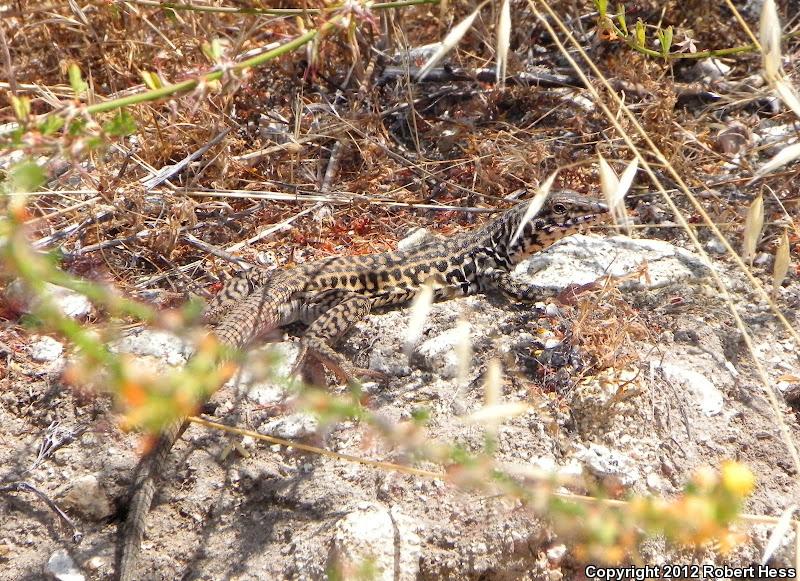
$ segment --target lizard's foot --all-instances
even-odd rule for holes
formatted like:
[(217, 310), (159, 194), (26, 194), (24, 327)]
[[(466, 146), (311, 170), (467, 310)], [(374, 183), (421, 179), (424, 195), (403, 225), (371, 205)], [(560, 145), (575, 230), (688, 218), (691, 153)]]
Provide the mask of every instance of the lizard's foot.
[(388, 382), (388, 376), (384, 373), (369, 369), (355, 366), (340, 354), (335, 351), (325, 342), (304, 338), (301, 342), (300, 351), (290, 376), (300, 375), (304, 380), (308, 379), (312, 385), (327, 387), (327, 379), (325, 375), (325, 369), (329, 370), (341, 384), (348, 385), (358, 384), (358, 378), (369, 378), (382, 383)]

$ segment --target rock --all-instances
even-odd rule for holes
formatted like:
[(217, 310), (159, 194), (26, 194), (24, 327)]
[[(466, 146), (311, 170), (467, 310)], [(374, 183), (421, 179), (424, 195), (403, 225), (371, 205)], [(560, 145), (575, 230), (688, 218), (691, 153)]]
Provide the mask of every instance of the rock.
[(35, 335), (31, 337), (31, 342), (28, 347), (29, 354), (34, 361), (42, 363), (47, 362), (53, 362), (60, 358), (63, 352), (63, 344), (51, 337)]
[(283, 342), (266, 346), (253, 352), (248, 358), (248, 364), (232, 377), (226, 385), (233, 385), (250, 400), (262, 406), (270, 406), (284, 402), (290, 393), (286, 388), (289, 376), (293, 369), (299, 352), (299, 347), (297, 343), (289, 342)]
[(759, 252), (753, 260), (753, 264), (765, 268), (771, 266), (773, 260), (773, 256), (766, 252)]
[(607, 274), (620, 277), (636, 272), (646, 263), (649, 279), (622, 281), (621, 288), (658, 288), (675, 282), (703, 277), (709, 273), (709, 268), (702, 259), (690, 252), (663, 241), (616, 236), (608, 238), (598, 238), (575, 234), (555, 244), (547, 251), (538, 254), (519, 264), (511, 276), (523, 284), (552, 291), (560, 291), (572, 285), (583, 285), (596, 281)]
[(191, 345), (179, 337), (171, 333), (164, 331), (145, 329), (138, 329), (112, 343), (110, 348), (113, 352), (124, 353), (129, 353), (140, 356), (147, 356), (161, 359), (173, 366), (184, 365), (192, 353)]
[(750, 132), (746, 126), (738, 122), (733, 122), (717, 134), (717, 147), (724, 153), (730, 155), (735, 155), (744, 150), (749, 143), (751, 138)]
[(436, 237), (430, 231), (425, 228), (416, 228), (409, 232), (410, 233), (397, 243), (397, 250), (410, 250), (418, 247), (434, 239)]
[(630, 457), (620, 452), (592, 442), (588, 447), (578, 444), (578, 448), (574, 456), (579, 460), (584, 463), (591, 473), (600, 478), (613, 477), (617, 478), (623, 486), (631, 486), (637, 483), (640, 479), (636, 464)]
[(62, 581), (84, 581), (85, 577), (80, 571), (68, 552), (64, 549), (59, 549), (52, 553), (45, 566), (45, 572), (49, 578), (53, 578)]
[(111, 515), (114, 510), (110, 499), (98, 479), (97, 475), (89, 474), (68, 483), (62, 493), (61, 503), (64, 507), (73, 511), (83, 518), (96, 521), (102, 521)]
[(382, 504), (365, 504), (339, 520), (336, 525), (333, 542), (329, 555), (329, 563), (339, 573), (339, 577), (345, 579), (355, 578), (358, 572), (368, 565), (374, 574), (369, 578), (379, 581), (415, 581), (419, 573), (419, 563), (422, 552), (416, 525), (409, 517), (401, 513), (397, 506), (388, 511)]
[(694, 73), (698, 79), (703, 79), (709, 81), (719, 80), (725, 77), (731, 71), (731, 67), (720, 60), (715, 58), (700, 59), (694, 66)]
[(316, 433), (318, 425), (318, 421), (314, 416), (304, 413), (296, 413), (289, 415), (276, 418), (263, 423), (259, 428), (259, 432), (264, 434), (286, 439), (299, 439)]
[(722, 411), (724, 401), (722, 392), (716, 387), (714, 383), (698, 372), (687, 368), (682, 365), (662, 362), (657, 365), (667, 380), (685, 387), (694, 397), (695, 401), (705, 416), (714, 416)]
[[(49, 300), (62, 315), (79, 320), (85, 320), (93, 312), (93, 308), (87, 297), (69, 289), (49, 283), (45, 283), (44, 288), (45, 298)], [(20, 280), (15, 280), (7, 287), (6, 297), (11, 305), (18, 311), (28, 314), (32, 314), (43, 305), (40, 298), (32, 294), (25, 283)]]
[(417, 347), (416, 352), (422, 359), (423, 366), (435, 372), (445, 379), (451, 379), (457, 376), (460, 368), (459, 351), (459, 346), (470, 337), (468, 333), (465, 337), (464, 328), (459, 326), (450, 329), (422, 343)]
[(707, 251), (712, 253), (721, 255), (726, 253), (727, 251), (725, 247), (721, 241), (718, 238), (714, 237), (707, 241), (705, 246)]
[(550, 548), (546, 551), (546, 555), (549, 561), (554, 562), (558, 562), (563, 559), (567, 552), (567, 547), (563, 544), (559, 544)]

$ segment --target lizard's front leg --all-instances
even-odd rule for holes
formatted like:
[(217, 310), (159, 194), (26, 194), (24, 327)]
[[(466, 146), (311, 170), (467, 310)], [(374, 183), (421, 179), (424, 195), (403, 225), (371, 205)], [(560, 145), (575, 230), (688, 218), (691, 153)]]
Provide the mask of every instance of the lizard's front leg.
[(479, 282), (481, 289), (488, 290), (496, 290), (512, 301), (521, 302), (534, 302), (542, 298), (541, 294), (541, 290), (535, 287), (523, 285), (512, 279), (509, 272), (501, 269), (494, 268), (490, 268), (481, 273), (479, 278)]

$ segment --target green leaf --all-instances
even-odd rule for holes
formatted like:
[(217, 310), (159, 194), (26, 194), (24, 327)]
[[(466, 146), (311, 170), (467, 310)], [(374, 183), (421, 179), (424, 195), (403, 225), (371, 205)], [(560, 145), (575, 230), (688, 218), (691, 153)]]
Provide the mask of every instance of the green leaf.
[(6, 193), (28, 193), (36, 191), (46, 182), (46, 175), (42, 167), (31, 160), (24, 160), (14, 165), (9, 169), (6, 180), (3, 185)]
[(80, 68), (75, 62), (69, 64), (68, 69), (69, 82), (76, 94), (80, 95), (88, 90), (88, 84), (83, 80)]
[(608, 0), (594, 0), (594, 4), (599, 14), (600, 20), (605, 20), (607, 13)]
[(87, 136), (84, 142), (87, 149), (92, 150), (98, 149), (104, 146), (105, 144), (104, 140), (99, 136)]
[(422, 424), (430, 420), (431, 413), (429, 409), (425, 408), (416, 408), (411, 411), (411, 416), (415, 423)]
[(86, 120), (82, 118), (78, 118), (72, 120), (69, 125), (67, 131), (70, 136), (79, 136), (84, 133), (84, 129), (86, 125)]
[(211, 43), (204, 42), (202, 46), (202, 51), (205, 55), (212, 63), (217, 64), (222, 60), (225, 48), (222, 42), (219, 38), (214, 38)]
[(635, 35), (636, 46), (641, 47), (645, 47), (646, 39), (645, 25), (641, 19), (638, 19), (636, 24)]
[(665, 57), (669, 54), (672, 43), (673, 37), (673, 26), (669, 26), (663, 30), (659, 30), (659, 37), (661, 48), (661, 54)]
[(46, 117), (39, 125), (39, 129), (42, 134), (46, 136), (51, 135), (56, 132), (63, 127), (64, 123), (64, 119), (62, 117), (55, 115), (51, 115)]
[(628, 30), (626, 22), (625, 9), (624, 4), (620, 3), (617, 8), (617, 17), (620, 27), (620, 29), (627, 38), (628, 35)]
[(154, 90), (159, 89), (163, 87), (163, 83), (157, 73), (153, 73), (148, 71), (140, 71), (140, 74), (145, 84), (149, 89)]
[(30, 115), (31, 108), (30, 107), (30, 99), (26, 96), (19, 97), (12, 95), (10, 97), (16, 119), (22, 123), (26, 123)]
[(111, 136), (127, 136), (135, 133), (137, 129), (136, 123), (134, 118), (130, 113), (123, 109), (119, 109), (114, 117), (114, 118), (103, 125), (103, 128), (106, 133)]

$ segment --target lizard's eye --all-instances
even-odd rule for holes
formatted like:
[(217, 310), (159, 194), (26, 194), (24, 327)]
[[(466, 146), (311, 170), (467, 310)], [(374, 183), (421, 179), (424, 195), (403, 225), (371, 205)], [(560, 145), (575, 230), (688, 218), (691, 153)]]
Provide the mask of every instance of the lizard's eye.
[(554, 203), (552, 206), (552, 210), (557, 214), (563, 214), (567, 213), (567, 207), (562, 203)]

